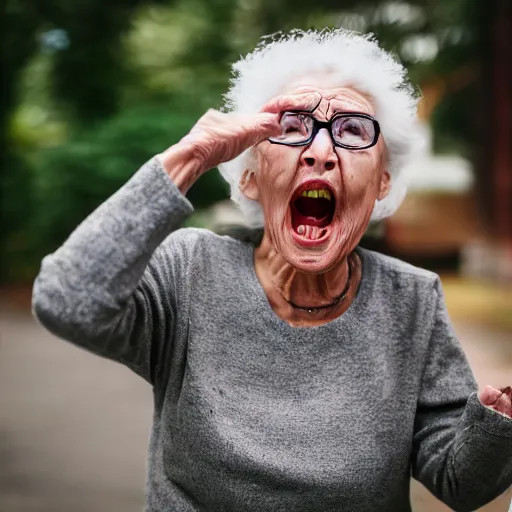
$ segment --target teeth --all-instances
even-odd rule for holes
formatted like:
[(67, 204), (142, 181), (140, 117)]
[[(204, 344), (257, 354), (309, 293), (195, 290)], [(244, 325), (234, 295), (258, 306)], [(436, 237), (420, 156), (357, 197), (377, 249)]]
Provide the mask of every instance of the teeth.
[(324, 198), (330, 201), (331, 199), (331, 194), (329, 190), (325, 189), (320, 189), (318, 190), (313, 190), (303, 191), (301, 195), (301, 196), (305, 197), (314, 198)]
[(297, 233), (311, 240), (316, 240), (320, 238), (325, 235), (326, 230), (315, 226), (307, 225), (299, 225), (297, 228)]
[[(330, 201), (331, 199), (331, 194), (328, 190), (324, 189), (319, 191), (323, 194), (319, 197), (326, 197), (324, 198)], [(319, 194), (320, 196), (320, 193)]]

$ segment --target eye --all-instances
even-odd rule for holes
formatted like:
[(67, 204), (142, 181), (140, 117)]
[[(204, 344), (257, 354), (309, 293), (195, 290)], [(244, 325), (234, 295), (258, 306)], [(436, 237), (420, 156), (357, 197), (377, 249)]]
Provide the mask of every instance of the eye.
[(302, 114), (285, 113), (281, 120), (281, 126), (283, 130), (283, 135), (294, 135), (292, 134), (308, 135), (309, 130), (308, 127), (308, 117)]
[(363, 128), (362, 124), (359, 119), (350, 119), (345, 123), (344, 128), (344, 130), (348, 133), (359, 136), (363, 133)]
[(340, 143), (354, 147), (363, 146), (371, 143), (374, 137), (375, 131), (373, 123), (371, 119), (359, 117), (341, 117), (336, 119), (333, 128), (333, 135)]
[(337, 130), (337, 134), (342, 136), (345, 135), (361, 136), (366, 132), (365, 128), (363, 124), (363, 120), (359, 118), (340, 118), (338, 123)]

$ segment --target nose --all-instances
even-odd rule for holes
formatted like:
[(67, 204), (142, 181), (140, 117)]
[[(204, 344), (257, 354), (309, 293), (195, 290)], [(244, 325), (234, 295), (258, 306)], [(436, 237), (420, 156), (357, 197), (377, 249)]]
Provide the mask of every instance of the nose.
[(334, 169), (337, 163), (337, 159), (332, 139), (327, 129), (323, 128), (316, 135), (314, 139), (301, 156), (301, 163), (304, 167), (317, 168), (317, 170), (325, 170), (329, 171)]

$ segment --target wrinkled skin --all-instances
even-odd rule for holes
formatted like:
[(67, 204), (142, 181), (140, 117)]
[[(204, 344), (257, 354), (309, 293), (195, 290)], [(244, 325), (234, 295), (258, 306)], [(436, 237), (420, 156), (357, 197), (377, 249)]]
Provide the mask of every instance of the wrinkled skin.
[[(292, 325), (317, 325), (332, 320), (344, 312), (350, 304), (361, 276), (360, 263), (357, 258), (349, 297), (337, 307), (310, 313), (290, 307), (289, 301), (305, 307), (314, 307), (328, 304), (344, 290), (348, 274), (347, 257), (352, 253), (366, 230), (376, 200), (386, 196), (389, 186), (389, 173), (385, 170), (386, 152), (382, 136), (375, 146), (366, 150), (350, 151), (334, 146), (328, 130), (321, 130), (310, 145), (297, 147), (274, 145), (265, 140), (256, 147), (257, 172), (248, 172), (241, 185), (244, 194), (260, 203), (264, 211), (265, 229), (263, 242), (256, 252), (256, 271), (276, 314)], [(310, 247), (297, 240), (292, 228), (290, 208), (291, 198), (300, 185), (311, 179), (321, 179), (334, 193), (336, 207), (329, 237), (322, 246)], [(312, 105), (317, 107), (312, 114), (319, 120), (328, 122), (336, 112), (357, 112), (375, 115), (373, 105), (367, 97), (348, 87), (321, 87), (318, 81), (309, 80), (305, 83), (291, 84), (281, 99), (281, 110), (310, 110)]]
[[(253, 179), (249, 186), (244, 186), (244, 192), (261, 203), (264, 212), (266, 233), (270, 242), (294, 268), (308, 275), (327, 272), (340, 263), (353, 251), (366, 231), (375, 201), (386, 196), (389, 186), (389, 174), (385, 168), (385, 144), (381, 136), (376, 146), (366, 150), (352, 151), (334, 146), (328, 130), (321, 130), (309, 146), (294, 147), (261, 143), (257, 148), (258, 172), (252, 175)], [(292, 236), (290, 208), (291, 196), (301, 183), (314, 178), (322, 179), (334, 191), (336, 206), (330, 238), (325, 244), (317, 248), (305, 247)], [(337, 112), (359, 112), (375, 116), (374, 109), (369, 99), (352, 89), (344, 87), (321, 88), (317, 85), (291, 87), (288, 93), (290, 97), (310, 92), (313, 104), (320, 94), (320, 102), (313, 114), (318, 120), (327, 121)]]
[[(382, 136), (374, 147), (357, 152), (334, 147), (327, 131), (322, 129), (309, 146), (293, 147), (270, 144), (267, 139), (280, 133), (279, 118), (284, 110), (314, 110), (313, 114), (318, 120), (327, 121), (337, 112), (350, 111), (375, 115), (371, 99), (350, 87), (335, 87), (327, 75), (292, 83), (284, 93), (267, 104), (259, 115), (249, 116), (226, 114), (211, 110), (202, 117), (187, 136), (159, 156), (169, 175), (184, 194), (203, 173), (221, 163), (232, 159), (250, 147), (255, 147), (256, 168), (246, 170), (240, 184), (241, 191), (248, 197), (259, 202), (264, 212), (265, 223), (263, 241), (255, 252), (255, 270), (272, 308), (281, 319), (293, 326), (313, 326), (331, 321), (347, 310), (356, 294), (361, 276), (361, 263), (353, 251), (366, 230), (375, 201), (384, 198), (389, 190), (390, 178), (386, 168), (386, 147)], [(336, 208), (328, 239), (318, 247), (304, 246), (292, 233), (289, 208), (292, 195), (299, 185), (312, 177), (324, 180), (335, 194)], [(507, 417), (512, 417), (512, 393), (510, 387), (499, 389), (488, 386), (479, 393), (480, 402)], [(351, 283), (346, 299), (336, 306), (311, 313), (291, 306), (289, 300), (304, 307), (315, 307), (329, 304), (347, 284), (349, 258), (353, 267)]]
[(280, 129), (278, 112), (270, 110), (253, 116), (244, 116), (231, 113), (227, 114), (210, 109), (198, 121), (188, 134), (177, 144), (172, 146), (159, 156), (165, 169), (184, 195), (198, 178), (207, 171), (215, 167), (219, 164), (233, 159), (245, 150), (279, 133)]

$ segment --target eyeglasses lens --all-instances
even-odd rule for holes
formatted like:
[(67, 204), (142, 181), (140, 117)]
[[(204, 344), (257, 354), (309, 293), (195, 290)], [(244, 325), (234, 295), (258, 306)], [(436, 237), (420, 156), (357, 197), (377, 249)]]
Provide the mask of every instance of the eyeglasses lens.
[(375, 128), (372, 120), (368, 118), (343, 116), (335, 119), (332, 125), (332, 134), (336, 142), (344, 146), (358, 148), (368, 146), (373, 142), (375, 135)]
[[(341, 116), (334, 119), (331, 128), (332, 136), (336, 143), (346, 147), (357, 148), (361, 148), (371, 145), (375, 137), (375, 127), (373, 121), (364, 117), (350, 116)], [(282, 129), (282, 134), (271, 139), (280, 143), (299, 144), (308, 140), (312, 134), (315, 121), (311, 116), (299, 113), (284, 112), (280, 122)]]
[(312, 117), (302, 114), (285, 112), (282, 117), (280, 122), (282, 129), (282, 134), (272, 139), (279, 142), (294, 143), (299, 143), (308, 140), (310, 137), (312, 132), (314, 121)]

